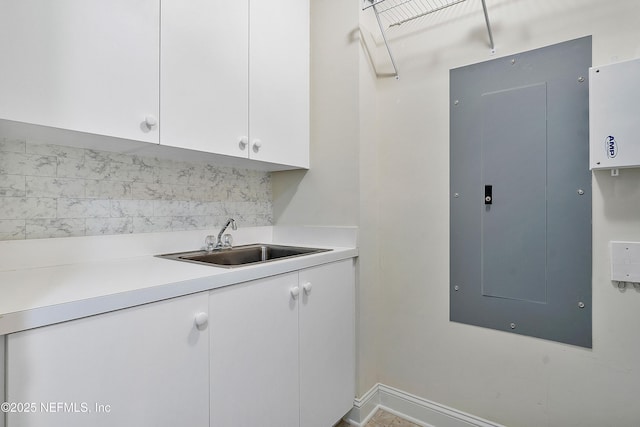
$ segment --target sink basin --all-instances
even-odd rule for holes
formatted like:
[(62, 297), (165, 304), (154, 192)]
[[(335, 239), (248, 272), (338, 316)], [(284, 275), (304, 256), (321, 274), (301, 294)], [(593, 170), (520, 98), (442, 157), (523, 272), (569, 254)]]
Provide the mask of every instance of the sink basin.
[(209, 251), (204, 250), (157, 255), (157, 257), (201, 264), (205, 264), (229, 268), (251, 265), (323, 252), (330, 251), (330, 249), (325, 249), (289, 246), (266, 244), (253, 244), (224, 249)]

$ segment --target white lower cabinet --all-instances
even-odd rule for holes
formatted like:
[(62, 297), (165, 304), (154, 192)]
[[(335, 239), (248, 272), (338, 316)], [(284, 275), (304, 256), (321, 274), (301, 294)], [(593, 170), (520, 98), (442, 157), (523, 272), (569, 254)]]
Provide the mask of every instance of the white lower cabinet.
[(352, 259), (336, 263), (299, 271), (301, 299), (299, 309), (300, 401), (300, 427), (326, 427), (334, 424), (353, 407), (355, 390), (355, 271)]
[(330, 427), (352, 408), (355, 386), (355, 273), (353, 260), (349, 259), (298, 271), (182, 297), (11, 334), (1, 338), (5, 345), (5, 401), (11, 404), (6, 415), (6, 427), (101, 427), (124, 426), (254, 427), (259, 425), (285, 427)]
[(298, 273), (292, 273), (216, 290), (211, 293), (210, 300), (211, 328), (210, 332), (211, 358), (211, 426), (282, 426), (293, 427), (299, 425), (298, 402), (299, 369), (298, 356), (298, 303), (290, 296), (290, 290), (298, 285)]
[(7, 337), (6, 362), (6, 401), (16, 405), (15, 411), (7, 414), (7, 427), (161, 426), (172, 427), (178, 426), (205, 427), (209, 425), (209, 338), (207, 324), (197, 327), (194, 319), (205, 320), (208, 307), (208, 292), (188, 296), (12, 334)]
[(333, 263), (213, 291), (210, 296), (211, 392), (211, 426), (253, 427), (259, 425), (297, 427), (330, 427), (352, 407), (355, 389), (354, 268), (352, 259)]

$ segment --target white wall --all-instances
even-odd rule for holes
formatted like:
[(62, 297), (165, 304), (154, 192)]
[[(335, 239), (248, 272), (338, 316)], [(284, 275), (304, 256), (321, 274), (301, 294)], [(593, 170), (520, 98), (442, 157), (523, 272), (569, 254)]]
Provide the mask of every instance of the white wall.
[[(377, 85), (379, 148), (378, 195), (380, 234), (385, 244), (380, 246), (380, 320), (378, 356), (379, 379), (383, 383), (500, 423), (515, 426), (636, 426), (640, 424), (640, 405), (636, 405), (640, 388), (640, 339), (636, 328), (640, 321), (640, 291), (621, 292), (608, 281), (608, 240), (640, 240), (640, 171), (625, 171), (616, 179), (601, 171), (593, 175), (593, 350), (449, 322), (448, 148), (449, 132), (449, 69), (593, 34), (593, 64), (599, 65), (640, 56), (640, 3), (636, 0), (487, 0), (498, 53), (490, 54), (480, 1), (470, 1), (413, 23), (391, 36), (391, 45), (400, 69), (400, 79), (379, 78)], [(386, 52), (377, 49), (379, 71), (388, 71)]]
[(379, 380), (379, 371), (378, 354), (380, 322), (384, 314), (381, 310), (380, 265), (379, 261), (381, 240), (380, 231), (380, 201), (378, 190), (380, 183), (384, 178), (379, 175), (379, 145), (376, 84), (376, 74), (370, 65), (363, 36), (360, 32), (359, 65), (359, 124), (360, 128), (359, 149), (360, 174), (359, 191), (359, 216), (358, 221), (359, 233), (358, 290), (358, 338), (357, 342), (358, 370), (357, 387), (360, 396)]
[(358, 176), (359, 172), (358, 151), (359, 126), (358, 119), (358, 5), (334, 0), (311, 0), (311, 81), (310, 160), (311, 166), (309, 171), (290, 171), (273, 174), (274, 204), (274, 215), (281, 224), (342, 225), (355, 225), (358, 220)]

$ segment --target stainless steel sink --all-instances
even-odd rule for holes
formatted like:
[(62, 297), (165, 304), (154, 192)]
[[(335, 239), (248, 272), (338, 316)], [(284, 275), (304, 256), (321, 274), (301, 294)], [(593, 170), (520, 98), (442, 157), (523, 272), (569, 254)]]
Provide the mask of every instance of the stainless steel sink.
[(325, 249), (289, 246), (266, 244), (252, 244), (247, 245), (209, 251), (204, 250), (157, 255), (158, 257), (180, 261), (211, 265), (229, 268), (251, 265), (323, 252), (330, 251), (330, 249)]

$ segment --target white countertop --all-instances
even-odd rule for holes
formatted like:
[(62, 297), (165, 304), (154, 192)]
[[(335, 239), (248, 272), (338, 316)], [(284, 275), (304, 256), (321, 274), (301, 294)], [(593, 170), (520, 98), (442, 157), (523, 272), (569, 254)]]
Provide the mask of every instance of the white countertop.
[(331, 251), (237, 268), (224, 268), (159, 258), (153, 256), (161, 253), (197, 250), (208, 232), (159, 233), (148, 235), (53, 239), (42, 241), (1, 242), (0, 257), (5, 261), (0, 264), (0, 335), (180, 296), (208, 290), (358, 256), (355, 228), (297, 228), (257, 227), (241, 231), (236, 238), (236, 245), (252, 243), (274, 243), (325, 248)]

